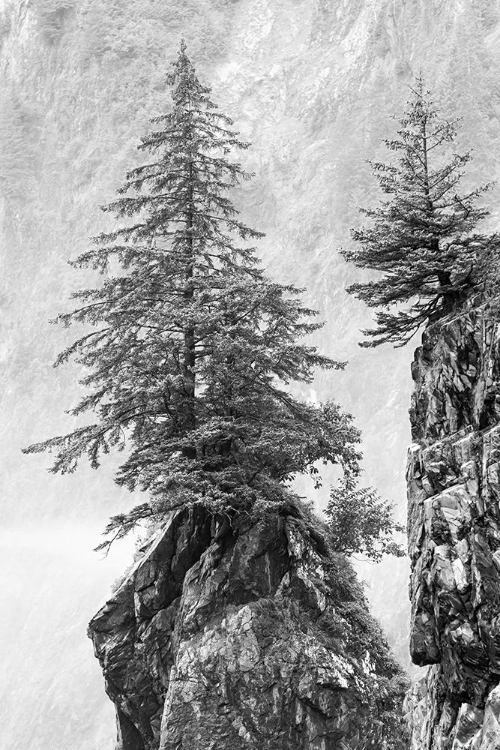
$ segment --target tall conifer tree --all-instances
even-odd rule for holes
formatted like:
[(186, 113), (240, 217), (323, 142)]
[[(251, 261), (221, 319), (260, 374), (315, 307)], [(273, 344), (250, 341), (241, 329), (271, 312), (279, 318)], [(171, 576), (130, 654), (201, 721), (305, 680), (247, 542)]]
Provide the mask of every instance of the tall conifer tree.
[[(315, 313), (300, 304), (298, 289), (270, 282), (257, 266), (254, 250), (247, 242), (263, 236), (242, 223), (227, 193), (238, 183), (251, 177), (229, 155), (247, 146), (232, 129), (232, 120), (218, 112), (210, 97), (210, 90), (200, 84), (183, 44), (167, 81), (172, 86), (172, 111), (153, 120), (157, 128), (143, 139), (139, 148), (151, 155), (149, 162), (130, 171), (118, 199), (103, 209), (116, 215), (122, 226), (95, 239), (96, 246), (73, 262), (76, 267), (94, 267), (105, 277), (101, 286), (74, 293), (78, 308), (57, 318), (67, 326), (80, 322), (93, 327), (58, 356), (57, 365), (72, 357), (89, 371), (81, 382), (90, 391), (70, 413), (95, 412), (96, 422), (27, 448), (27, 452), (55, 451), (57, 455), (52, 472), (71, 472), (85, 453), (96, 468), (103, 453), (126, 448), (128, 454), (115, 480), (131, 490), (138, 488), (149, 492), (149, 501), (112, 519), (109, 530), (121, 536), (141, 518), (161, 513), (184, 502), (202, 501), (217, 508), (280, 500), (288, 494), (284, 483), (298, 473), (310, 471), (316, 477), (315, 461), (339, 463), (349, 472), (357, 473), (359, 432), (334, 401), (317, 407), (292, 398), (286, 386), (292, 381), (311, 382), (314, 368), (339, 368), (343, 365), (323, 356), (299, 340), (320, 326), (312, 320)], [(121, 274), (111, 272), (118, 264)]]
[(387, 341), (401, 347), (425, 324), (439, 319), (457, 307), (476, 289), (481, 288), (483, 259), (500, 244), (498, 235), (486, 235), (476, 231), (476, 226), (489, 213), (476, 202), (489, 185), (459, 195), (459, 183), (463, 175), (463, 169), (471, 158), (470, 152), (459, 154), (452, 152), (457, 132), (457, 121), (441, 120), (420, 77), (412, 91), (413, 95), (402, 118), (396, 139), (384, 141), (395, 157), (391, 163), (372, 163), (373, 169), (385, 198), (376, 209), (362, 211), (371, 221), (368, 226), (351, 231), (353, 238), (360, 246), (357, 250), (343, 252), (344, 257), (359, 267), (382, 272), (382, 278), (352, 285), (347, 289), (370, 307), (383, 308), (376, 313), (377, 327), (363, 332), (372, 339), (364, 342), (362, 346), (376, 346)]

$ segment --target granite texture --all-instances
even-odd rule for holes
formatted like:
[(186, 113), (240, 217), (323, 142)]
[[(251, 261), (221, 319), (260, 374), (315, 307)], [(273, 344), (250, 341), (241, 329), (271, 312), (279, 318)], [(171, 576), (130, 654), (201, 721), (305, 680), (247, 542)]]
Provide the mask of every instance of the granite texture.
[(411, 413), (413, 443), (409, 451), (407, 475), (409, 502), (409, 545), (412, 567), (410, 590), (412, 609), (410, 645), (412, 658), (417, 665), (434, 665), (407, 698), (406, 706), (412, 729), (411, 750), (489, 750), (500, 747), (500, 484), (500, 389), (499, 326), (482, 311), (472, 309), (439, 325), (432, 326), (424, 333), (422, 346), (417, 350), (412, 371), (415, 384)]
[(367, 611), (362, 591), (347, 560), (327, 549), (325, 539), (292, 508), (254, 521), (243, 515), (214, 517), (200, 506), (176, 512), (145, 550), (123, 583), (91, 622), (89, 632), (104, 673), (107, 693), (116, 706), (119, 750), (333, 750), (404, 748), (398, 720), (403, 692), (401, 675), (376, 624)]

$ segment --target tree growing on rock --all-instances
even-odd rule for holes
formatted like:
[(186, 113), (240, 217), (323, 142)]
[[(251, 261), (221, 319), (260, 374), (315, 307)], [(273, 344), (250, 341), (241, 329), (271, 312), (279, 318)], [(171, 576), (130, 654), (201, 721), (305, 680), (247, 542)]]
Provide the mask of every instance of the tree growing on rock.
[(477, 224), (489, 214), (478, 203), (478, 199), (489, 188), (488, 184), (470, 192), (458, 193), (464, 168), (471, 158), (470, 152), (459, 154), (453, 152), (458, 120), (451, 122), (441, 119), (420, 77), (412, 91), (412, 97), (399, 123), (397, 138), (384, 142), (396, 158), (390, 163), (371, 163), (385, 198), (376, 208), (362, 211), (371, 221), (368, 226), (351, 231), (359, 248), (343, 252), (344, 257), (358, 267), (377, 271), (382, 275), (375, 280), (355, 283), (347, 289), (370, 307), (379, 308), (376, 314), (377, 327), (362, 332), (370, 338), (360, 345), (372, 347), (388, 342), (401, 347), (423, 326), (438, 320), (452, 311), (484, 285), (485, 259), (498, 251), (500, 236), (482, 234), (476, 230)]
[(344, 365), (321, 355), (300, 339), (318, 328), (314, 312), (301, 304), (299, 290), (270, 281), (258, 266), (252, 242), (263, 235), (245, 225), (227, 194), (241, 181), (251, 178), (230, 155), (248, 146), (232, 128), (232, 120), (218, 112), (208, 89), (200, 83), (183, 45), (168, 77), (172, 98), (171, 111), (152, 120), (156, 128), (142, 139), (139, 149), (149, 155), (148, 162), (130, 171), (117, 199), (102, 210), (115, 214), (120, 222), (114, 231), (95, 237), (95, 246), (72, 263), (77, 268), (93, 267), (104, 277), (101, 285), (76, 292), (77, 308), (57, 317), (64, 325), (85, 324), (85, 333), (59, 355), (56, 366), (72, 358), (88, 372), (81, 382), (88, 392), (69, 414), (94, 413), (95, 420), (68, 433), (30, 446), (25, 452), (55, 451), (54, 472), (73, 472), (84, 455), (96, 469), (103, 454), (116, 450), (128, 453), (115, 478), (119, 485), (148, 492), (150, 500), (112, 519), (107, 531), (120, 538), (143, 518), (159, 515), (183, 503), (200, 501), (219, 509), (279, 501), (287, 495), (286, 481), (307, 471), (317, 478), (317, 461), (337, 464), (357, 475), (359, 430), (333, 400), (318, 407), (295, 399), (287, 389), (290, 382), (310, 383), (315, 368), (340, 368)]
[(405, 527), (395, 522), (393, 515), (393, 507), (382, 499), (372, 488), (358, 488), (356, 479), (346, 472), (342, 480), (332, 488), (326, 510), (326, 514), (328, 521), (330, 542), (335, 550), (349, 556), (359, 554), (375, 562), (379, 562), (386, 553), (399, 557), (405, 556), (404, 550), (394, 539), (394, 533), (405, 533)]

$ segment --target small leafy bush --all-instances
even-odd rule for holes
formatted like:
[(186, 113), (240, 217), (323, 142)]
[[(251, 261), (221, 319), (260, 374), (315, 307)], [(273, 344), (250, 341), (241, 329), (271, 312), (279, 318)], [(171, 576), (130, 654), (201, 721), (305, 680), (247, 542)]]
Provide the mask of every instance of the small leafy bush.
[(332, 488), (326, 512), (329, 521), (330, 533), (330, 540), (334, 549), (347, 555), (360, 554), (378, 563), (384, 554), (390, 554), (400, 557), (406, 555), (403, 549), (393, 538), (394, 533), (405, 532), (405, 528), (393, 520), (393, 506), (382, 500), (376, 491), (370, 488), (358, 488), (354, 477), (347, 472), (338, 485)]

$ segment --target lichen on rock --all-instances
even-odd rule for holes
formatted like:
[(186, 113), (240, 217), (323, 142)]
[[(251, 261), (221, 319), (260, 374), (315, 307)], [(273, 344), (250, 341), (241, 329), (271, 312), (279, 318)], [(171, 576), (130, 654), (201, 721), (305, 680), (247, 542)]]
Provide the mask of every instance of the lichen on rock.
[(244, 514), (214, 516), (198, 505), (175, 512), (154, 538), (116, 592), (90, 623), (89, 633), (104, 672), (107, 693), (116, 706), (119, 750), (336, 750), (402, 749), (401, 703), (405, 682), (376, 623), (369, 615), (363, 593), (346, 558), (329, 550), (327, 540), (312, 527), (300, 506), (291, 506), (258, 519)]

